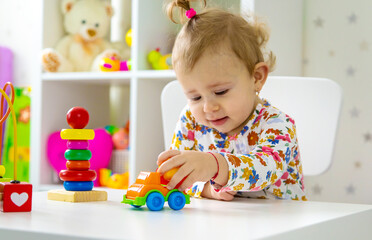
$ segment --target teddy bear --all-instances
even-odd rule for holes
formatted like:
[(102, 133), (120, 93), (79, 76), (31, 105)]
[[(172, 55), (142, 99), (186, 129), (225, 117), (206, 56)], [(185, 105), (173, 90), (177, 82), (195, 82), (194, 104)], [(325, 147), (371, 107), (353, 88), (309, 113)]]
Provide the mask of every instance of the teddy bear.
[(99, 71), (99, 64), (102, 58), (126, 59), (130, 59), (130, 49), (123, 43), (117, 42), (113, 43), (105, 39), (108, 34), (110, 26), (110, 20), (113, 14), (113, 9), (109, 2), (104, 0), (62, 0), (61, 4), (64, 21), (64, 27), (67, 34), (59, 41), (54, 49), (50, 48), (42, 50), (42, 65), (45, 71), (50, 72), (94, 71)]

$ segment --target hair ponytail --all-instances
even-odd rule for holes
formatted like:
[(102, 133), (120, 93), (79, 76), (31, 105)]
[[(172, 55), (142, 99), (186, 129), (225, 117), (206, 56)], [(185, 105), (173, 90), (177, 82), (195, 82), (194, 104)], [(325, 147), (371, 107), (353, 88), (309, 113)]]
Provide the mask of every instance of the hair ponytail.
[(193, 1), (187, 0), (174, 0), (167, 5), (167, 13), (170, 19), (176, 24), (174, 12), (175, 8), (179, 8), (178, 15), (181, 23), (185, 23), (178, 35), (175, 42), (172, 53), (172, 60), (174, 69), (181, 67), (185, 71), (192, 69), (199, 58), (209, 48), (218, 48), (222, 46), (226, 46), (230, 48), (238, 58), (244, 62), (250, 74), (252, 74), (256, 64), (260, 62), (265, 62), (271, 71), (274, 69), (276, 58), (272, 52), (266, 49), (266, 44), (269, 39), (269, 31), (265, 23), (259, 20), (251, 13), (252, 21), (248, 21), (240, 15), (228, 12), (228, 11), (216, 8), (206, 8), (198, 12), (188, 20), (185, 15), (186, 11), (192, 10), (190, 4), (196, 2), (200, 2), (206, 7), (206, 0), (197, 0)]
[[(173, 13), (173, 12), (176, 6), (177, 7), (179, 8), (178, 16), (180, 20), (180, 23), (183, 24), (187, 22), (188, 20), (185, 15), (186, 11), (190, 10), (191, 8), (191, 2), (198, 2), (195, 0), (196, 1), (184, 0), (174, 0), (167, 5), (166, 11), (168, 16), (172, 22), (177, 23), (178, 23), (175, 19)], [(206, 7), (206, 0), (200, 0), (200, 1), (203, 5), (203, 7)]]

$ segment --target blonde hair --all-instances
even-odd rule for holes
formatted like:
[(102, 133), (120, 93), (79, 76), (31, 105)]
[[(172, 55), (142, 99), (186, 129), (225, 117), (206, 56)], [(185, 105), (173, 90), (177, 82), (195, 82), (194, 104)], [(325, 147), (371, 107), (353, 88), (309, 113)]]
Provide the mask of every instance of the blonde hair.
[(212, 47), (217, 47), (224, 43), (228, 43), (231, 49), (235, 54), (246, 66), (250, 74), (252, 74), (256, 64), (260, 62), (265, 62), (269, 67), (270, 72), (274, 69), (276, 58), (274, 54), (270, 51), (265, 52), (265, 47), (269, 37), (269, 31), (264, 23), (258, 21), (257, 17), (254, 17), (254, 21), (248, 22), (241, 16), (227, 11), (215, 8), (205, 8), (206, 4), (206, 0), (201, 0), (204, 6), (204, 10), (190, 19), (186, 19), (185, 12), (190, 9), (190, 1), (186, 0), (175, 0), (167, 5), (167, 13), (169, 17), (173, 22), (177, 23), (173, 16), (173, 11), (175, 7), (179, 7), (179, 14), (180, 22), (184, 24), (176, 39), (172, 54), (172, 59), (174, 68), (181, 66), (184, 71), (191, 70), (197, 61), (206, 50)]

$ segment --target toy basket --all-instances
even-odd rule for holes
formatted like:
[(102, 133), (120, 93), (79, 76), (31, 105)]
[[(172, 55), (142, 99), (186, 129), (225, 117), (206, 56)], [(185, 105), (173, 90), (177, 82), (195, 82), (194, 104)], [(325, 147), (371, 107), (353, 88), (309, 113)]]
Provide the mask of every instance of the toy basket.
[(109, 165), (109, 169), (111, 169), (113, 173), (121, 174), (129, 171), (129, 150), (113, 150), (112, 153), (110, 163)]

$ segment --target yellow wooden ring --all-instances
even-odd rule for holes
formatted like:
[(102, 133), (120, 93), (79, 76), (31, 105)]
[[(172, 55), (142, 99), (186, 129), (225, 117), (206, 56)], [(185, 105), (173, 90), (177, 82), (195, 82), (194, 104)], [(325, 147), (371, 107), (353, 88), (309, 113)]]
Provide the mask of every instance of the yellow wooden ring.
[(61, 138), (65, 140), (90, 140), (94, 139), (95, 134), (93, 129), (62, 129), (60, 133)]

